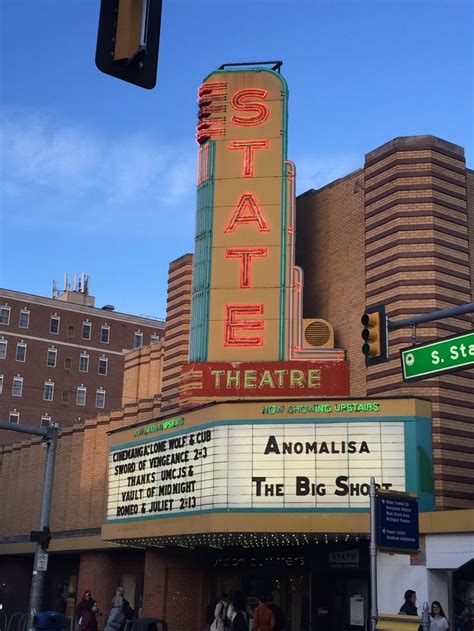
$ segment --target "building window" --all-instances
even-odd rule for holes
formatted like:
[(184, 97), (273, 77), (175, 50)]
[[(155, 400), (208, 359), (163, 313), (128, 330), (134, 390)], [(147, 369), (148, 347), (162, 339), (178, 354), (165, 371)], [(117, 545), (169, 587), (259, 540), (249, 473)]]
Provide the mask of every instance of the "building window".
[(0, 323), (3, 324), (9, 325), (11, 308), (9, 306), (5, 305), (0, 307)]
[(23, 382), (23, 377), (17, 376), (13, 377), (12, 390), (12, 396), (20, 397), (22, 396)]
[(159, 342), (160, 341), (160, 337), (159, 335), (155, 333), (150, 336), (150, 344), (154, 344)]
[(77, 387), (76, 401), (76, 405), (83, 406), (85, 406), (86, 402), (86, 394), (87, 390), (86, 387), (85, 387), (81, 385)]
[(44, 390), (43, 399), (47, 401), (52, 401), (54, 396), (54, 383), (50, 381), (46, 381), (44, 385)]
[(82, 372), (88, 372), (89, 366), (89, 355), (86, 353), (81, 353), (80, 358), (79, 367), (79, 371)]
[(64, 403), (68, 403), (69, 399), (69, 391), (62, 391), (62, 402)]
[(3, 374), (0, 374), (0, 395), (3, 391), (4, 377), (4, 375)]
[(0, 341), (0, 359), (4, 359), (6, 358), (7, 350), (7, 341), (3, 339), (1, 340)]
[(41, 418), (41, 427), (47, 427), (51, 425), (51, 416), (47, 415), (43, 415)]
[(101, 337), (100, 339), (101, 343), (109, 344), (110, 334), (110, 326), (106, 325), (102, 325), (101, 330)]
[(22, 342), (18, 342), (16, 348), (16, 361), (25, 362), (26, 356), (27, 345)]
[(91, 338), (91, 323), (87, 321), (84, 321), (82, 325), (82, 339), (85, 339), (90, 340)]
[(143, 343), (143, 333), (139, 331), (138, 331), (134, 333), (134, 348), (138, 348), (142, 347)]
[(96, 398), (95, 407), (98, 408), (105, 408), (105, 396), (106, 394), (104, 389), (100, 388), (96, 390)]
[(50, 321), (50, 333), (54, 334), (58, 334), (59, 332), (60, 316), (54, 315), (52, 315)]
[(56, 367), (57, 359), (57, 349), (53, 348), (49, 348), (47, 352), (47, 366), (52, 367)]
[(68, 337), (73, 337), (75, 332), (75, 329), (74, 325), (68, 325), (67, 330)]
[(64, 368), (69, 370), (70, 369), (72, 368), (72, 358), (70, 357), (66, 357), (64, 361)]
[(19, 317), (19, 327), (22, 328), (28, 328), (29, 326), (30, 311), (26, 309), (22, 309), (20, 312)]
[(12, 423), (19, 424), (20, 414), (20, 413), (15, 410), (9, 413), (9, 422)]
[(100, 359), (99, 357), (98, 368), (98, 374), (101, 375), (107, 375), (108, 369), (108, 358), (106, 357), (101, 357)]

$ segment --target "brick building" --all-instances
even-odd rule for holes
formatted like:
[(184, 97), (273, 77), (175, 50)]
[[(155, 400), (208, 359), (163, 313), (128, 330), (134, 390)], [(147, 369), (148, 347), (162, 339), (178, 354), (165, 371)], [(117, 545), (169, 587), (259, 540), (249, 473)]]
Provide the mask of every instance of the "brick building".
[[(297, 261), (305, 271), (304, 308), (312, 313), (316, 311), (333, 323), (338, 344), (347, 349), (351, 365), (351, 395), (356, 396), (417, 396), (429, 398), (433, 405), (433, 430), (436, 500), (438, 508), (455, 508), (471, 506), (474, 498), (471, 413), (474, 400), (474, 372), (470, 369), (406, 384), (401, 379), (399, 350), (412, 345), (412, 330), (408, 328), (389, 332), (389, 362), (366, 369), (362, 352), (360, 318), (366, 306), (385, 304), (387, 316), (395, 320), (474, 302), (474, 199), (473, 194), (474, 172), (466, 168), (464, 152), (461, 147), (431, 136), (397, 138), (368, 153), (363, 168), (316, 191), (311, 189), (297, 199)], [(467, 314), (417, 326), (416, 338), (418, 344), (472, 330), (473, 314)]]
[[(67, 290), (55, 298), (48, 298), (2, 289), (0, 293), (0, 419), (36, 425), (56, 422), (64, 426), (122, 406), (124, 356), (129, 350), (156, 343), (163, 337), (164, 325), (163, 321), (116, 312), (113, 307), (95, 308), (95, 298), (84, 292)], [(12, 435), (1, 431), (0, 441), (12, 441)]]
[[(285, 111), (286, 85), (275, 73), (267, 79), (261, 69), (242, 77), (227, 70), (211, 74), (201, 91), (199, 199), (196, 253), (170, 263), (165, 340), (150, 349), (139, 349), (127, 354), (122, 409), (64, 428), (60, 434), (51, 526), (53, 536), (44, 607), (73, 611), (76, 596), (88, 588), (106, 611), (115, 586), (123, 583), (128, 598), (143, 616), (166, 617), (172, 631), (201, 631), (206, 602), (221, 590), (243, 590), (251, 607), (262, 593), (271, 592), (287, 614), (290, 631), (350, 629), (351, 597), (362, 599), (362, 628), (369, 612), (367, 480), (371, 475), (397, 489), (419, 494), (421, 553), (410, 555), (379, 553), (379, 609), (397, 612), (405, 587), (415, 588), (421, 601), (437, 599), (452, 607), (459, 567), (471, 558), (474, 527), (474, 484), (471, 459), (474, 433), (468, 421), (473, 398), (473, 369), (408, 385), (402, 383), (397, 349), (411, 344), (411, 330), (389, 333), (390, 361), (367, 369), (361, 351), (361, 316), (366, 306), (385, 303), (389, 319), (404, 317), (473, 301), (474, 211), (474, 173), (466, 168), (462, 148), (430, 136), (397, 138), (367, 154), (364, 167), (320, 189), (307, 191), (296, 200), (296, 260), (291, 260), (293, 169), (285, 154)], [(37, 439), (1, 448), (0, 583), (5, 582), (3, 600), (9, 609), (24, 610), (26, 598), (16, 587), (29, 581), (32, 548), (27, 535), (35, 525), (44, 453)], [(292, 309), (302, 289), (303, 323), (314, 317), (334, 327), (334, 347), (296, 348), (309, 353), (308, 363), (322, 372), (350, 361), (350, 385), (344, 395), (333, 397), (279, 395), (273, 363), (287, 374)], [(246, 345), (255, 344), (264, 357), (267, 330), (271, 340), (269, 353), (281, 352), (280, 362), (267, 362), (261, 384), (274, 386), (274, 400), (260, 399), (254, 370), (246, 370), (247, 397), (231, 397)], [(190, 346), (193, 356), (191, 391), (203, 390), (206, 356), (212, 355), (223, 391), (203, 404), (181, 405), (180, 370), (187, 367)], [(417, 340), (421, 342), (472, 328), (470, 315), (417, 327)], [(264, 173), (271, 182), (251, 199), (253, 169), (262, 165), (258, 154), (279, 143), (284, 147), (273, 163), (279, 175)], [(243, 156), (242, 180), (230, 177), (234, 201), (240, 184), (246, 192), (226, 225), (221, 217), (229, 210), (221, 169), (239, 166)], [(249, 284), (267, 281), (261, 273), (268, 253), (270, 272), (281, 265), (280, 286), (264, 286), (247, 302)], [(233, 81), (250, 89), (259, 106), (223, 92)], [(252, 138), (242, 140), (233, 126), (252, 114)], [(279, 297), (270, 316), (279, 323), (263, 321), (265, 300), (277, 288)], [(352, 437), (352, 447), (363, 438), (367, 454), (345, 455)], [(299, 445), (284, 461), (275, 444)], [(282, 116), (266, 138), (263, 124), (276, 115)], [(241, 305), (251, 323), (228, 314)], [(244, 255), (241, 235), (250, 235), (251, 254)], [(213, 226), (213, 193), (222, 212)], [(262, 104), (270, 88), (278, 95), (267, 108)], [(276, 210), (273, 223), (265, 213), (268, 198)], [(231, 359), (226, 373), (220, 353)], [(278, 239), (270, 232), (280, 220)], [(297, 371), (296, 386), (302, 386), (302, 371)], [(223, 240), (213, 250), (213, 234)], [(288, 488), (297, 475), (297, 492)], [(229, 261), (217, 257), (227, 250)]]

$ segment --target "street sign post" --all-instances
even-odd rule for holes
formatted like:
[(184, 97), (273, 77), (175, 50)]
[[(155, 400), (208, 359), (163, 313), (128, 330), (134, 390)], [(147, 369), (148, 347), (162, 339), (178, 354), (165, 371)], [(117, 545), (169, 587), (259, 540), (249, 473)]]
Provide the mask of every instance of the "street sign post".
[(474, 366), (474, 330), (467, 333), (446, 338), (422, 345), (401, 349), (401, 359), (403, 379), (407, 381), (430, 378), (446, 372), (453, 372)]
[(48, 563), (48, 553), (44, 552), (43, 553), (39, 553), (37, 556), (36, 569), (38, 571), (46, 572), (47, 571)]
[(376, 528), (377, 548), (386, 551), (401, 553), (416, 553), (419, 549), (419, 531), (418, 498), (402, 493), (378, 491), (376, 497)]

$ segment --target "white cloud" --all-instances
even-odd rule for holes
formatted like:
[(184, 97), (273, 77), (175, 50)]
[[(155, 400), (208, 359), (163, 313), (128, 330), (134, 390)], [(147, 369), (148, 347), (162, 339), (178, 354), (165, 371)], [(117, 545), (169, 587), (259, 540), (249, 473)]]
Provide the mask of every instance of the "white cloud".
[(355, 154), (347, 154), (320, 156), (303, 156), (295, 161), (296, 167), (296, 182), (297, 194), (301, 194), (311, 188), (316, 189), (320, 188), (333, 181), (350, 173), (350, 172), (363, 166), (363, 157)]
[(3, 163), (3, 195), (28, 200), (45, 196), (55, 200), (58, 207), (80, 204), (84, 212), (96, 214), (98, 207), (102, 214), (116, 213), (123, 207), (139, 209), (145, 214), (154, 213), (161, 207), (191, 206), (194, 198), (196, 152), (191, 143), (184, 147), (160, 144), (140, 134), (119, 135), (111, 139), (91, 131), (80, 125), (62, 124), (44, 117), (32, 117), (21, 119), (9, 118), (3, 125), (1, 147)]

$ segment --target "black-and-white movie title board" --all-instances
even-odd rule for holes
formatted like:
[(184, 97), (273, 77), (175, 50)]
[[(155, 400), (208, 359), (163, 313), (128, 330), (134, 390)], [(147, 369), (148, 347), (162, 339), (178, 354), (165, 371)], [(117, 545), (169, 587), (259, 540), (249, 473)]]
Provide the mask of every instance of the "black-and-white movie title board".
[(269, 424), (226, 421), (114, 447), (109, 452), (107, 521), (149, 518), (209, 510), (244, 509), (294, 509), (369, 508), (369, 480), (373, 475), (383, 488), (405, 491), (405, 446), (403, 422), (347, 422), (321, 423), (289, 422)]

